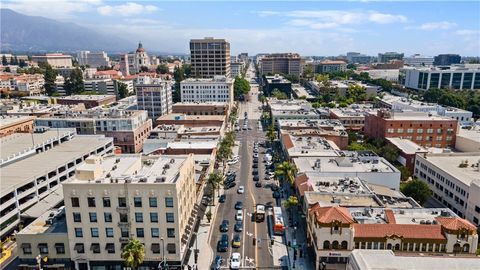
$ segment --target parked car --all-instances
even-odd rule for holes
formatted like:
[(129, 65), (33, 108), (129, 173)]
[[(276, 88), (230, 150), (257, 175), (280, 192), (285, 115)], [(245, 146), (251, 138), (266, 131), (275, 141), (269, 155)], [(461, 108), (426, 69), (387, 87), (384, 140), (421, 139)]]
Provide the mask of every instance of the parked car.
[(221, 266), (223, 262), (223, 258), (221, 256), (217, 255), (214, 260), (213, 267), (212, 265), (212, 270), (220, 270), (221, 268)]
[(212, 201), (212, 198), (210, 196), (206, 195), (205, 194), (202, 198), (202, 204), (206, 206), (210, 205)]
[(243, 230), (243, 222), (241, 221), (237, 221), (234, 226), (234, 231), (237, 232), (242, 232)]
[(253, 177), (253, 181), (259, 181), (259, 175), (254, 175)]
[(220, 204), (221, 203), (224, 203), (226, 200), (226, 195), (224, 194), (222, 194), (219, 199)]
[(243, 208), (243, 203), (241, 201), (237, 201), (235, 205), (235, 209), (238, 210), (244, 209)]
[(224, 189), (229, 189), (237, 185), (236, 184), (233, 180), (233, 182), (229, 182), (224, 184)]
[(243, 211), (241, 210), (237, 210), (235, 217), (235, 220), (239, 221), (243, 221)]
[(239, 248), (241, 245), (241, 239), (239, 234), (235, 234), (233, 237), (232, 242), (232, 247), (235, 248)]
[(239, 194), (243, 194), (244, 192), (244, 186), (239, 186), (237, 192)]
[(272, 191), (276, 191), (280, 189), (279, 188), (276, 184), (272, 184), (270, 187)]
[(281, 196), (280, 192), (277, 190), (278, 191), (274, 191), (273, 194), (273, 198), (280, 198)]
[(229, 226), (229, 221), (227, 220), (223, 220), (221, 224), (220, 225), (220, 232), (228, 232)]
[(228, 251), (229, 243), (228, 235), (226, 234), (222, 234), (220, 239), (217, 244), (217, 252), (224, 252)]
[(258, 175), (259, 173), (258, 174), (258, 169), (254, 168), (252, 172), (253, 175)]
[(262, 187), (262, 183), (259, 181), (255, 183), (255, 187)]
[(252, 168), (258, 168), (258, 163), (253, 163)]

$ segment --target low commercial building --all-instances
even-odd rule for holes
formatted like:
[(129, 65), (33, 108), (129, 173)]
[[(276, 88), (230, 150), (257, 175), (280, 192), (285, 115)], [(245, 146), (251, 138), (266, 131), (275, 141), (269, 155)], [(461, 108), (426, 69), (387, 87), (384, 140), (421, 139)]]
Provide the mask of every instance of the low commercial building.
[(367, 64), (371, 62), (372, 58), (371, 56), (365, 55), (358, 52), (347, 52), (346, 56), (346, 60), (350, 63), (359, 64)]
[(411, 140), (394, 137), (385, 139), (392, 145), (398, 149), (399, 153), (397, 160), (399, 163), (408, 168), (408, 169), (413, 175), (415, 164), (415, 159), (417, 154), (423, 154), (428, 153), (428, 150), (412, 141)]
[(480, 152), (472, 152), (470, 153), (454, 153), (430, 154), (417, 155), (415, 163), (415, 167), (414, 176), (428, 184), (433, 193), (432, 196), (436, 201), (449, 208), (461, 217), (465, 218), (477, 226), (480, 226)]
[(85, 108), (88, 109), (100, 106), (104, 106), (109, 105), (115, 102), (116, 102), (116, 97), (113, 95), (73, 95), (69, 96), (61, 97), (56, 98), (58, 104), (63, 105), (71, 105), (84, 104)]
[(115, 146), (119, 147), (123, 153), (139, 153), (142, 148), (144, 140), (148, 137), (152, 127), (152, 120), (148, 118), (147, 111), (130, 111), (114, 109), (107, 110), (101, 109), (91, 109), (91, 110), (80, 112), (68, 112), (60, 116), (53, 116), (37, 118), (35, 122), (35, 126), (44, 126), (52, 128), (75, 128), (78, 134), (102, 134), (108, 137), (113, 137)]
[(172, 105), (172, 113), (178, 114), (195, 115), (222, 115), (227, 116), (229, 113), (229, 104), (221, 102), (196, 103), (194, 102), (180, 102)]
[(152, 119), (156, 119), (161, 116), (168, 114), (172, 112), (172, 85), (170, 81), (161, 80), (160, 78), (154, 78), (148, 77), (143, 80), (143, 83), (135, 85), (135, 89), (137, 97), (137, 106), (139, 110), (145, 110), (148, 112), (148, 116)]
[(37, 56), (32, 56), (32, 61), (35, 62), (40, 63), (44, 63), (48, 64), (54, 68), (67, 67), (71, 67), (73, 66), (72, 61), (72, 56), (70, 55), (66, 55), (59, 53), (51, 53), (53, 54), (49, 54)]
[(291, 97), (292, 93), (292, 83), (288, 80), (284, 78), (284, 77), (277, 74), (273, 75), (275, 76), (264, 76), (264, 83), (263, 90), (265, 94), (270, 96), (271, 95), (273, 91), (277, 90), (282, 92), (286, 94), (288, 96), (286, 97)]
[(337, 60), (325, 60), (318, 63), (314, 63), (315, 71), (317, 73), (327, 73), (342, 72), (346, 70), (347, 63), (343, 61)]
[(328, 116), (320, 110), (316, 109), (312, 107), (311, 103), (305, 100), (281, 100), (274, 98), (268, 98), (268, 102), (273, 124), (277, 125), (279, 120), (316, 120), (324, 118), (328, 118)]
[(470, 129), (459, 129), (459, 131), (456, 137), (455, 145), (455, 149), (462, 152), (480, 152), (480, 128), (479, 126), (475, 126)]
[(405, 69), (405, 81), (404, 86), (411, 89), (420, 90), (425, 91), (432, 88), (440, 89), (445, 88), (460, 90), (467, 90), (480, 89), (480, 68), (471, 68), (459, 66), (451, 66), (447, 68), (441, 67), (443, 68), (434, 67), (436, 68), (427, 68)]
[(27, 116), (3, 116), (1, 117), (0, 118), (0, 138), (16, 133), (32, 133), (33, 131), (33, 124), (35, 117)]
[[(100, 135), (84, 136), (76, 135), (74, 130), (57, 129), (59, 130), (48, 130), (41, 133), (26, 134), (22, 133), (14, 134), (1, 138), (0, 187), (1, 230), (0, 234), (2, 238), (8, 236), (20, 223), (22, 215), (36, 218), (49, 208), (62, 202), (62, 197), (55, 195), (59, 188), (73, 176), (75, 168), (80, 164), (90, 155), (101, 155), (113, 152), (113, 140)], [(51, 194), (52, 198), (48, 199)]]
[(399, 81), (400, 72), (399, 69), (371, 69), (369, 70), (364, 70), (361, 72), (365, 72), (369, 74), (370, 78), (375, 79), (383, 79), (394, 83), (398, 83)]
[(220, 128), (223, 132), (227, 123), (227, 118), (223, 115), (197, 115), (175, 114), (171, 114), (166, 115), (159, 117), (156, 121), (156, 125), (183, 125), (187, 128), (202, 127), (216, 127)]
[(437, 66), (449, 66), (455, 64), (459, 64), (461, 61), (461, 56), (457, 54), (441, 54), (434, 57), (434, 65)]
[(235, 78), (242, 75), (243, 70), (245, 66), (244, 62), (231, 62), (230, 66), (231, 70), (231, 78)]
[(231, 107), (233, 104), (234, 93), (233, 90), (233, 84), (234, 80), (228, 77), (222, 76), (215, 76), (210, 79), (201, 79), (191, 78), (183, 80), (180, 84), (181, 98), (181, 102), (196, 102), (200, 103), (211, 102), (221, 102), (228, 103)]
[[(286, 158), (290, 160), (294, 158), (301, 157), (335, 157), (339, 155), (337, 150), (340, 150), (336, 144), (332, 141), (328, 140), (320, 134), (298, 134), (298, 132), (290, 132), (288, 133), (281, 133), (281, 141), (282, 148), (286, 155)], [(348, 142), (348, 136), (347, 139)]]
[(355, 108), (351, 107), (349, 108), (337, 108), (329, 110), (331, 119), (335, 119), (341, 122), (344, 127), (349, 130), (355, 131), (359, 131), (364, 129), (365, 121), (365, 115), (369, 112), (373, 110), (365, 108), (359, 108), (361, 107)]
[(451, 257), (447, 255), (443, 256), (433, 255), (435, 256), (409, 256), (405, 254), (397, 254), (390, 250), (353, 250), (348, 258), (346, 270), (389, 270), (393, 269), (398, 270), (420, 270), (443, 269), (476, 269), (479, 265), (478, 259), (473, 257), (468, 258)]
[(399, 137), (410, 140), (424, 147), (435, 147), (439, 148), (454, 147), (457, 132), (458, 124), (457, 120), (421, 112), (396, 112), (388, 110), (378, 110), (376, 113), (372, 112), (367, 114), (365, 118), (365, 123), (364, 132), (367, 137), (374, 138), (384, 138)]
[(323, 84), (316, 81), (310, 81), (307, 83), (309, 88), (318, 94), (322, 95), (327, 94), (334, 96), (338, 95), (342, 96), (346, 96), (350, 87), (354, 86), (358, 86), (362, 87), (365, 91), (367, 97), (373, 97), (377, 96), (379, 91), (380, 91), (380, 87), (374, 85), (366, 84), (356, 81), (347, 81), (349, 80), (343, 81), (331, 80), (327, 83), (330, 85), (326, 88)]
[(399, 190), (400, 180), (400, 172), (391, 164), (383, 158), (370, 151), (360, 151), (356, 152), (344, 151), (338, 151), (339, 156), (333, 157), (304, 157), (294, 158), (293, 162), (296, 166), (298, 173), (303, 173), (310, 172), (315, 175), (327, 177), (329, 176), (344, 177), (358, 177), (369, 183), (386, 186), (395, 190)]
[(115, 81), (109, 78), (104, 78), (102, 79), (92, 79), (84, 80), (84, 87), (85, 91), (93, 92), (103, 94), (115, 95), (116, 91)]
[(317, 204), (309, 209), (307, 217), (307, 238), (316, 255), (315, 261), (316, 269), (321, 269), (323, 264), (327, 265), (331, 263), (347, 263), (350, 255), (354, 250), (390, 250), (414, 255), (425, 254), (466, 254), (472, 256), (476, 251), (478, 243), (478, 235), (475, 226), (466, 220), (457, 216), (447, 208), (431, 208), (427, 209), (419, 208), (397, 208), (353, 207), (349, 208), (338, 206), (329, 206), (323, 207)]
[(343, 126), (339, 121), (328, 119), (322, 119), (318, 120), (278, 120), (278, 125), (282, 139), (284, 134), (290, 134), (298, 137), (292, 140), (303, 140), (302, 137), (306, 139), (314, 137), (321, 137), (327, 140), (332, 142), (341, 149), (345, 149), (348, 145), (348, 134)]

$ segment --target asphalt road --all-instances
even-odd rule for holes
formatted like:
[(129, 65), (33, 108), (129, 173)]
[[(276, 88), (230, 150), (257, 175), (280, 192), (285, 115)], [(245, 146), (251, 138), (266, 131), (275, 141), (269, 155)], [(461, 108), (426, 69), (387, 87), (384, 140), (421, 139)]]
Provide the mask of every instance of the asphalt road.
[[(269, 238), (266, 218), (264, 222), (258, 223), (254, 222), (252, 218), (256, 204), (275, 205), (275, 200), (272, 196), (272, 191), (268, 185), (274, 181), (270, 180), (264, 180), (265, 172), (265, 164), (262, 162), (265, 149), (260, 146), (259, 153), (259, 176), (262, 183), (262, 187), (255, 187), (252, 174), (253, 156), (253, 145), (254, 141), (265, 141), (265, 133), (259, 125), (259, 119), (261, 115), (260, 103), (257, 98), (258, 92), (258, 86), (252, 85), (250, 101), (240, 103), (239, 108), (240, 127), (243, 127), (244, 112), (247, 112), (249, 125), (252, 130), (238, 131), (235, 139), (240, 142), (239, 154), (240, 156), (240, 162), (234, 165), (230, 166), (230, 170), (237, 172), (236, 186), (228, 190), (225, 190), (226, 202), (219, 205), (210, 244), (215, 253), (215, 256), (220, 255), (224, 260), (223, 267), (229, 267), (229, 258), (233, 252), (239, 252), (242, 257), (242, 269), (274, 269), (272, 254), (269, 245)], [(220, 225), (224, 219), (228, 219), (230, 224), (228, 233), (230, 243), (237, 232), (234, 232), (235, 216), (236, 211), (234, 207), (237, 201), (243, 202), (243, 230), (240, 234), (242, 244), (240, 248), (231, 248), (231, 242), (228, 252), (217, 252), (217, 243), (223, 233), (219, 229)], [(244, 194), (238, 194), (237, 190), (239, 186), (244, 186), (245, 190)], [(256, 240), (254, 246), (254, 237)]]

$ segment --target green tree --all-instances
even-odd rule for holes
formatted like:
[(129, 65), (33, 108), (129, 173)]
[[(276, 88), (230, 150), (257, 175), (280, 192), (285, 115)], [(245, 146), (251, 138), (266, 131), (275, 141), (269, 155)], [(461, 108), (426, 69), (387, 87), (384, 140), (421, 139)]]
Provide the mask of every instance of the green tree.
[(365, 145), (361, 144), (358, 143), (354, 141), (355, 142), (353, 142), (347, 146), (347, 150), (352, 151), (361, 151), (368, 150), (366, 146), (365, 148)]
[(119, 99), (122, 99), (128, 96), (129, 94), (128, 89), (126, 84), (121, 82), (119, 82), (117, 83), (118, 91), (118, 95)]
[(145, 253), (144, 245), (137, 239), (130, 239), (128, 243), (125, 246), (122, 252), (122, 259), (123, 259), (126, 266), (135, 269), (142, 264), (144, 259)]
[(283, 202), (283, 206), (286, 208), (290, 215), (290, 219), (292, 219), (293, 214), (294, 210), (298, 205), (298, 198), (295, 196), (290, 196), (288, 199)]
[(365, 86), (364, 88), (363, 86), (356, 84), (352, 85), (350, 85), (347, 90), (347, 98), (351, 98), (356, 102), (364, 101), (367, 99)]
[(161, 74), (165, 74), (169, 72), (169, 70), (168, 66), (164, 64), (161, 64), (157, 66), (156, 71), (157, 73)]
[(11, 68), (7, 66), (8, 67), (5, 67), (4, 71), (7, 72), (11, 72)]
[(283, 100), (288, 99), (288, 98), (287, 94), (283, 92), (278, 89), (277, 90), (276, 88), (272, 91), (271, 96), (276, 98), (280, 100)]
[(267, 103), (267, 99), (263, 94), (259, 96), (261, 97), (258, 99), (262, 102), (262, 106), (265, 106), (266, 101)]
[(305, 65), (303, 73), (303, 77), (307, 79), (310, 79), (314, 77), (314, 68), (313, 64), (308, 64), (306, 65)]
[(240, 96), (248, 94), (251, 88), (249, 82), (245, 79), (240, 77), (236, 77), (234, 83), (234, 95), (235, 99), (238, 99)]
[(8, 63), (7, 59), (5, 55), (3, 55), (2, 58), (2, 65), (4, 66), (8, 65)]
[(426, 183), (420, 180), (416, 179), (412, 180), (404, 183), (402, 183), (400, 188), (402, 192), (403, 193), (407, 196), (411, 197), (415, 200), (421, 205), (422, 205), (432, 196), (432, 192)]
[(27, 66), (27, 62), (26, 64), (25, 60), (21, 59), (19, 62), (19, 67), (22, 68), (26, 67)]
[(58, 74), (56, 70), (54, 69), (49, 65), (48, 64), (45, 68), (44, 81), (45, 81), (44, 86), (45, 91), (47, 95), (51, 96), (55, 94), (56, 92), (56, 88), (55, 81)]
[(78, 94), (84, 92), (83, 75), (81, 69), (77, 67), (71, 72), (69, 77), (67, 77), (64, 84), (64, 88), (67, 95)]
[(267, 131), (267, 137), (271, 143), (273, 143), (277, 137), (277, 133), (273, 124), (272, 124), (268, 126)]
[(223, 181), (223, 176), (217, 171), (210, 173), (207, 179), (207, 184), (211, 187), (213, 194), (212, 199), (213, 197), (213, 205), (215, 205), (215, 190), (219, 188)]
[(295, 175), (297, 169), (294, 164), (287, 161), (285, 161), (276, 166), (276, 168), (275, 175), (281, 177), (283, 181), (287, 181), (290, 185), (294, 185)]
[(387, 144), (380, 148), (380, 153), (378, 153), (390, 162), (392, 163), (396, 161), (398, 157), (399, 153), (397, 148), (394, 146), (390, 144)]
[(405, 166), (399, 166), (396, 168), (400, 171), (401, 175), (401, 180), (403, 181), (407, 181), (411, 176), (412, 175), (409, 169)]

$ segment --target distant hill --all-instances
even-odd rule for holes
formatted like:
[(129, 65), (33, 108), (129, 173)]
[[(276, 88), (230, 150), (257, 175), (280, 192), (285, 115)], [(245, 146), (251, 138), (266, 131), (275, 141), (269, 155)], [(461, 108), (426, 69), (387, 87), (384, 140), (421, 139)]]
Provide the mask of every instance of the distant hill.
[(38, 16), (29, 16), (21, 14), (9, 9), (0, 9), (1, 26), (0, 33), (1, 47), (2, 51), (19, 51), (26, 52), (30, 51), (39, 52), (45, 51), (46, 52), (58, 51), (69, 52), (80, 50), (87, 50), (96, 51), (101, 50), (111, 52), (131, 51), (132, 49), (136, 48), (136, 44), (108, 34), (102, 34), (90, 29), (71, 23), (62, 22)]

